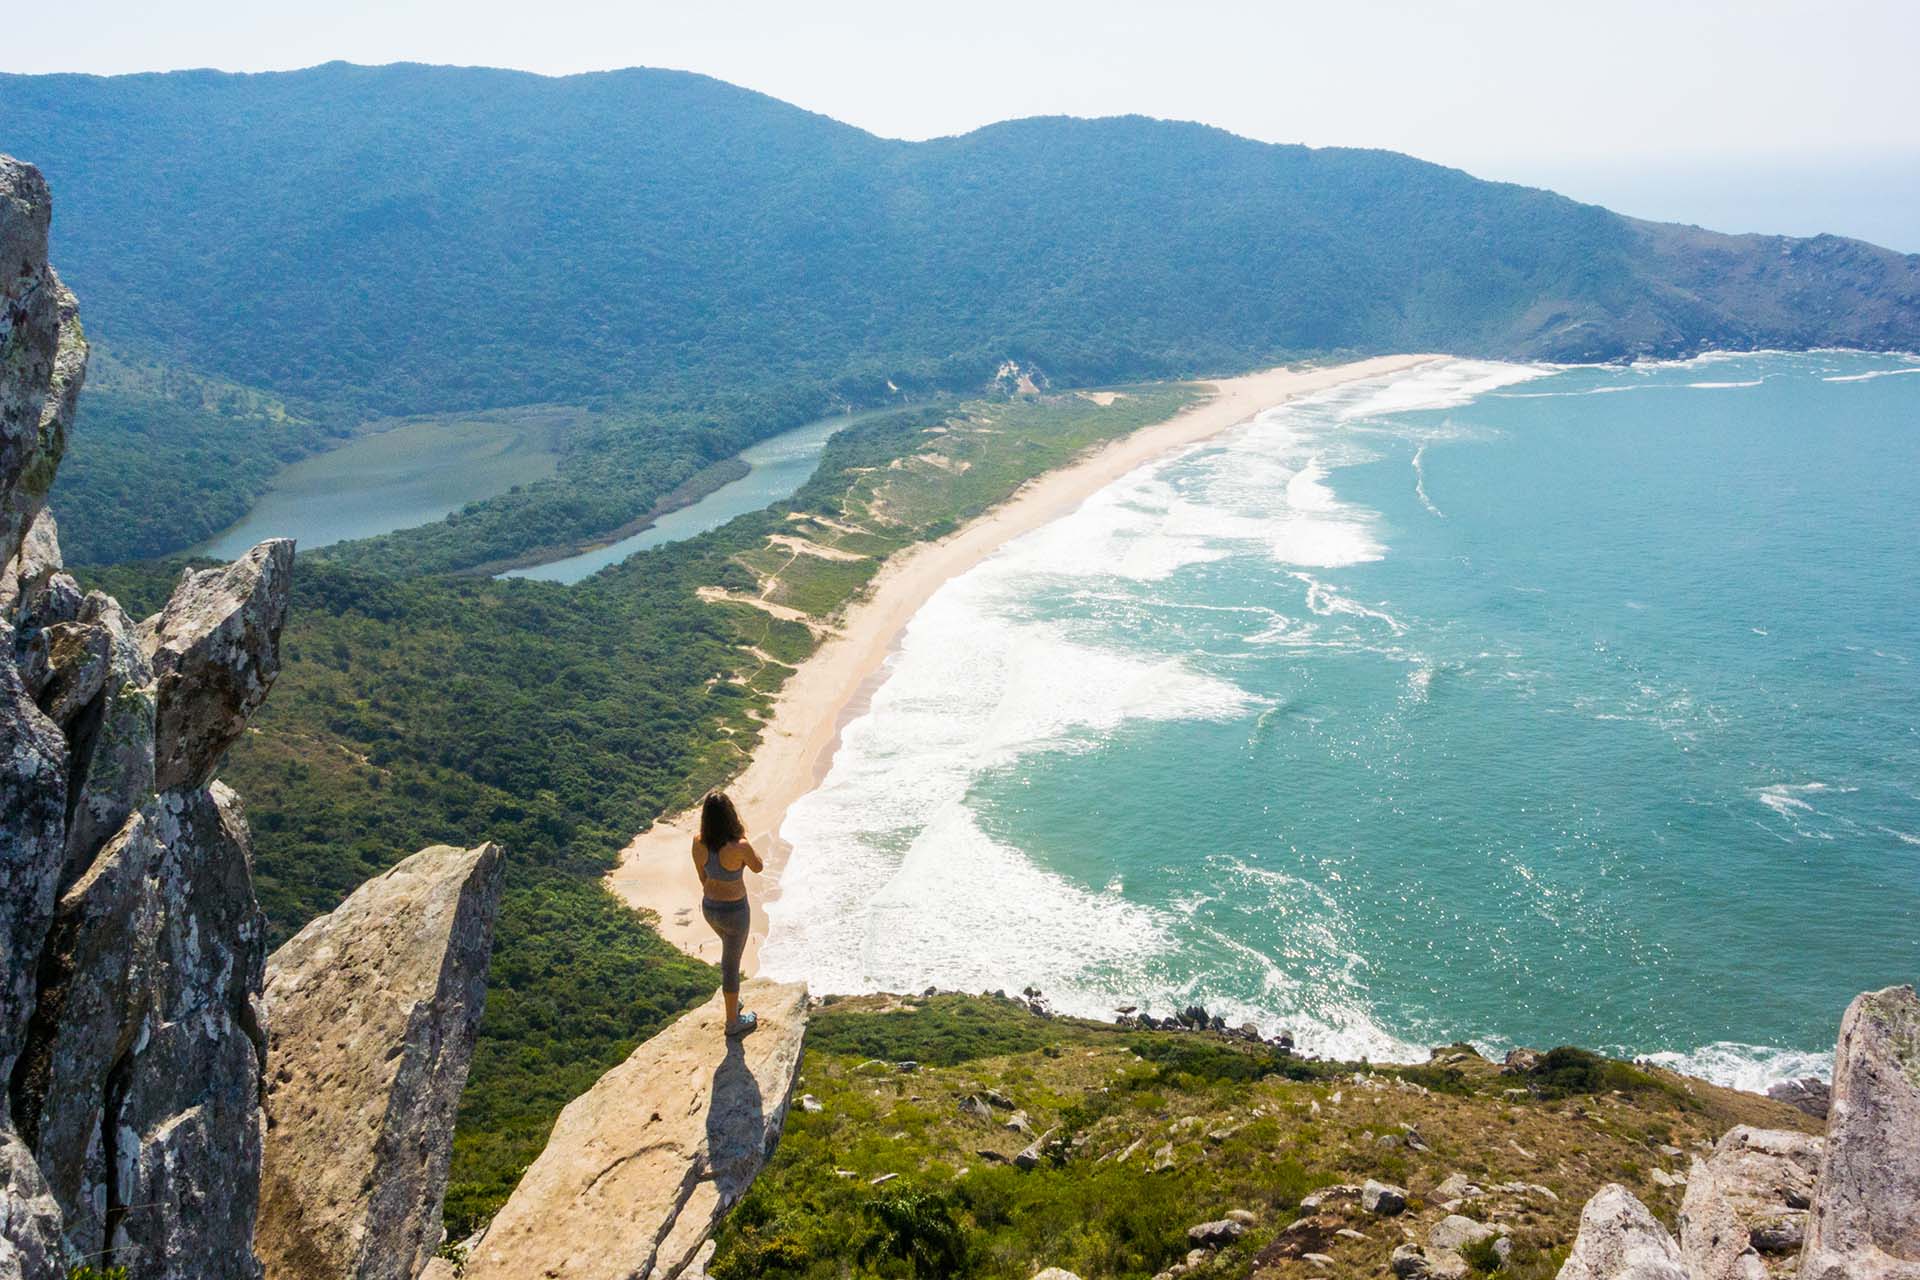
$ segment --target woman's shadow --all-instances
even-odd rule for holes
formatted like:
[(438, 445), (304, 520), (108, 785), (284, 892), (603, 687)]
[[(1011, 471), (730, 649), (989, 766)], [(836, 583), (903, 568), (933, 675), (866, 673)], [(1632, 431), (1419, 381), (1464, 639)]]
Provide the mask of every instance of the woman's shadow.
[(730, 1205), (747, 1187), (764, 1162), (776, 1134), (769, 1133), (760, 1085), (749, 1068), (740, 1039), (729, 1037), (724, 1058), (714, 1073), (707, 1125), (708, 1166), (723, 1205)]

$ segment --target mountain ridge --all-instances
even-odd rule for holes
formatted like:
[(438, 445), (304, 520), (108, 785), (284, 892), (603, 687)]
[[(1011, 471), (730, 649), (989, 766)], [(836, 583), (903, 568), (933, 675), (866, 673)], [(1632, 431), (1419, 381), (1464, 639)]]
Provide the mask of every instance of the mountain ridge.
[(364, 413), (465, 409), (765, 378), (771, 368), (832, 381), (843, 392), (978, 385), (1006, 357), (1041, 366), (1065, 384), (1221, 372), (1311, 353), (1444, 349), (1472, 355), (1579, 360), (1685, 355), (1718, 345), (1920, 347), (1920, 259), (1843, 240), (1733, 236), (1631, 219), (1553, 194), (1378, 150), (1259, 143), (1208, 125), (1144, 117), (1027, 117), (925, 142), (890, 139), (699, 73), (640, 68), (563, 77), (481, 68), (331, 63), (295, 72), (0, 76), (0, 149), (37, 160), (62, 195), (60, 255), (111, 347)]

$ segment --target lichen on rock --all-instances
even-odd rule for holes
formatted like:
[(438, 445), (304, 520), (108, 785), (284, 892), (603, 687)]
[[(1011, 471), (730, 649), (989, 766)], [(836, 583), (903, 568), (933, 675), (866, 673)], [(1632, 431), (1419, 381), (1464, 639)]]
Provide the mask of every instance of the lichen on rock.
[(1920, 1000), (1912, 986), (1897, 986), (1858, 995), (1846, 1011), (1837, 1043), (1827, 1139), (1806, 1236), (1801, 1274), (1804, 1280), (1920, 1280)]
[(741, 1040), (725, 1037), (719, 995), (657, 1034), (563, 1111), (546, 1147), (469, 1255), (465, 1280), (521, 1280), (529, 1276), (562, 1275), (584, 1280), (678, 1276), (705, 1243), (720, 1215), (743, 1193), (771, 1152), (781, 1130), (800, 1057), (807, 1012), (805, 987), (758, 980), (744, 984), (743, 1002), (760, 1013), (759, 1030)]
[(489, 844), (470, 849), (430, 846), (363, 885), (333, 912), (312, 922), (269, 958), (265, 995), (270, 1034), (266, 1140), (257, 1246), (269, 1280), (410, 1280), (424, 1269), (443, 1238), (441, 1216), (456, 1112), (477, 1037), (503, 873), (500, 847)]
[(45, 260), (52, 202), (34, 167), (0, 156), (0, 260), (8, 264), (0, 313), (0, 966), (0, 1066), (9, 1087), (0, 1131), (0, 1275), (57, 1280), (72, 1262), (129, 1266), (144, 1280), (249, 1280), (260, 1273), (252, 1248), (260, 1153), (260, 1092), (266, 1042), (259, 1012), (266, 929), (254, 895), (249, 835), (234, 794), (211, 780), (221, 756), (273, 683), (290, 579), (292, 544), (267, 542), (227, 568), (188, 575), (152, 628), (136, 627), (109, 596), (84, 593), (62, 569), (55, 522), (43, 503), (64, 450), (88, 358), (75, 301)]

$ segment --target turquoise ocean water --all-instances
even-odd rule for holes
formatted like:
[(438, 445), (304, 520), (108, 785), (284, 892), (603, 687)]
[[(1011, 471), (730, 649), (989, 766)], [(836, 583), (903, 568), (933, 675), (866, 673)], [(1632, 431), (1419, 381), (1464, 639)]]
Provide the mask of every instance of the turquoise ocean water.
[(1859, 989), (1920, 978), (1920, 359), (1847, 353), (1711, 355), (1684, 363), (1573, 369), (1457, 361), (1295, 402), (1203, 446), (1141, 470), (942, 588), (909, 628), (869, 711), (848, 726), (826, 783), (792, 810), (782, 831), (794, 847), (762, 966), (825, 990), (1042, 987), (1062, 1009), (1100, 1015), (1125, 1002), (1163, 1013), (1190, 1002), (1296, 1035), (1308, 1051), (1404, 1058), (1462, 1036), (1490, 1047), (1571, 1042), (1649, 1055), (1746, 1087), (1825, 1066), (1843, 1004)]

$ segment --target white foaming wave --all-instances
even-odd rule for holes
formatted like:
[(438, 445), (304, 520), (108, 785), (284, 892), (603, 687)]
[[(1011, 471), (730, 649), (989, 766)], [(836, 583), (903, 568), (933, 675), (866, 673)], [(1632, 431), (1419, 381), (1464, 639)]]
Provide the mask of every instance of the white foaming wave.
[(1742, 381), (1697, 381), (1686, 383), (1687, 387), (1695, 389), (1723, 389), (1748, 388), (1762, 385), (1764, 378)]
[(1273, 558), (1280, 563), (1317, 568), (1337, 568), (1383, 559), (1384, 548), (1372, 538), (1369, 526), (1357, 520), (1325, 519), (1298, 516), (1280, 520), (1270, 544)]
[[(953, 800), (940, 805), (881, 879), (803, 876), (768, 907), (774, 926), (762, 954), (762, 971), (779, 979), (803, 979), (822, 991), (915, 990), (929, 984), (958, 990), (1016, 989), (1036, 983), (1068, 1012), (1104, 1015), (1172, 944), (1163, 916), (1108, 892), (1092, 892), (1039, 868), (1018, 851), (985, 835), (965, 805)], [(1085, 983), (1088, 973), (1106, 974), (1104, 982)], [(832, 849), (835, 860), (853, 849)]]
[[(1686, 1052), (1666, 1051), (1639, 1055), (1644, 1059), (1671, 1070), (1722, 1086), (1762, 1094), (1772, 1084), (1812, 1077), (1830, 1081), (1834, 1054), (1722, 1041)], [(1625, 1051), (1615, 1048), (1609, 1052), (1626, 1057)]]
[[(1129, 722), (1233, 718), (1254, 703), (1244, 691), (1175, 659), (1137, 656), (1074, 643), (1059, 625), (1017, 621), (999, 609), (1025, 572), (1018, 560), (995, 557), (944, 585), (913, 619), (868, 712), (848, 724), (824, 783), (790, 808), (780, 831), (792, 849), (780, 896), (769, 904), (770, 931), (762, 961), (769, 972), (808, 978), (819, 990), (916, 989), (929, 983), (968, 986), (984, 974), (1027, 970), (1020, 984), (1043, 976), (1056, 985), (1077, 966), (1122, 967), (1130, 947), (1148, 956), (1158, 947), (1155, 916), (1112, 895), (1092, 894), (1048, 873), (980, 832), (964, 800), (980, 775), (1037, 752), (1088, 750)], [(1035, 951), (1055, 953), (1058, 969), (1007, 941), (1007, 929), (1038, 929)], [(936, 937), (921, 958), (889, 950), (889, 938)], [(914, 916), (916, 900), (939, 920)]]
[(1644, 384), (1640, 385), (1611, 385), (1572, 391), (1542, 392), (1506, 392), (1496, 393), (1502, 398), (1565, 398), (1662, 389), (1656, 384)]
[[(1798, 814), (1817, 812), (1814, 804), (1806, 797), (1837, 790), (1825, 782), (1814, 781), (1801, 784), (1773, 784), (1756, 789), (1756, 797), (1761, 804), (1782, 817), (1791, 820)], [(1844, 793), (1856, 790), (1852, 787), (1839, 787), (1837, 792)]]
[(1762, 349), (1749, 351), (1712, 350), (1684, 359), (1638, 359), (1625, 366), (1635, 371), (1647, 371), (1661, 369), (1688, 369), (1724, 363), (1768, 357), (1798, 356), (1806, 353), (1774, 349)]
[(1415, 666), (1409, 673), (1408, 678), (1409, 695), (1414, 702), (1423, 703), (1428, 701), (1435, 669), (1432, 665), (1423, 663)]
[(1237, 530), (1221, 521), (1224, 513), (1210, 513), (1184, 500), (1153, 466), (1142, 468), (1093, 495), (1074, 512), (1016, 539), (988, 562), (1008, 571), (1054, 574), (1076, 579), (1115, 577), (1142, 582), (1163, 580), (1185, 566), (1218, 560), (1230, 553), (1215, 540), (1232, 537)]
[[(1302, 1052), (1329, 1059), (1425, 1062), (1428, 1050), (1385, 1029), (1372, 1015), (1365, 997), (1366, 958), (1355, 951), (1346, 935), (1340, 903), (1327, 886), (1293, 873), (1230, 857), (1209, 861), (1221, 882), (1238, 886), (1231, 898), (1257, 911), (1285, 915), (1289, 951), (1300, 963), (1295, 974), (1278, 959), (1236, 937), (1234, 928), (1200, 923), (1199, 938), (1220, 952), (1198, 968), (1203, 975), (1163, 991), (1149, 992), (1145, 1005), (1150, 1012), (1173, 1012), (1196, 1000), (1234, 1026), (1251, 1021), (1265, 1036), (1289, 1032)], [(1250, 999), (1222, 993), (1222, 988), (1259, 993)]]
[(1884, 377), (1912, 375), (1920, 374), (1920, 367), (1895, 369), (1877, 370), (1857, 374), (1822, 377), (1822, 382), (1839, 383), (1847, 383), (1867, 381)]
[[(1239, 544), (1264, 543), (1274, 561), (1323, 570), (1383, 559), (1387, 549), (1376, 536), (1377, 513), (1340, 500), (1327, 482), (1332, 470), (1370, 460), (1374, 456), (1341, 429), (1381, 415), (1459, 406), (1498, 388), (1556, 372), (1549, 366), (1459, 360), (1338, 388), (1266, 410), (1215, 444), (1147, 465), (1088, 501), (1077, 513), (1015, 544), (1031, 567), (1078, 577), (1102, 573), (1144, 580), (1167, 577), (1182, 567), (1224, 558)], [(1462, 438), (1469, 433), (1450, 424), (1417, 434), (1421, 451), (1429, 438)], [(1437, 514), (1418, 475), (1422, 501)]]
[[(1039, 980), (1063, 1010), (1098, 1014), (1119, 1000), (1192, 998), (1175, 987), (1167, 919), (1110, 891), (1098, 894), (1051, 874), (983, 832), (965, 800), (980, 775), (1034, 752), (1091, 749), (1127, 721), (1234, 717), (1258, 700), (1179, 661), (1122, 654), (1074, 643), (1062, 626), (1021, 620), (1027, 598), (1050, 579), (1152, 581), (1247, 546), (1266, 546), (1280, 561), (1320, 570), (1378, 558), (1386, 551), (1371, 535), (1375, 513), (1342, 503), (1327, 482), (1329, 472), (1373, 456), (1342, 429), (1365, 415), (1462, 404), (1491, 388), (1553, 372), (1541, 367), (1453, 361), (1432, 371), (1277, 407), (1215, 444), (1142, 466), (1065, 517), (1027, 535), (942, 588), (914, 618), (868, 713), (848, 725), (824, 784), (790, 808), (780, 833), (793, 848), (761, 961), (769, 974), (809, 978), (818, 989), (1016, 986)], [(1386, 1057), (1411, 1050), (1339, 998), (1283, 1019), (1251, 1006), (1231, 1009), (1323, 1052)], [(1311, 614), (1378, 622), (1399, 635), (1400, 621), (1301, 572)], [(1315, 627), (1275, 614), (1268, 629), (1295, 643)], [(1265, 990), (1277, 980), (1263, 968), (1255, 984)]]
[(1322, 616), (1341, 615), (1368, 618), (1385, 623), (1395, 635), (1404, 634), (1406, 629), (1401, 622), (1386, 612), (1363, 604), (1339, 593), (1336, 589), (1306, 573), (1295, 572), (1289, 575), (1307, 587), (1306, 601), (1310, 610)]
[(1386, 380), (1361, 383), (1324, 394), (1312, 400), (1333, 405), (1335, 415), (1342, 421), (1383, 415), (1463, 406), (1487, 392), (1558, 372), (1553, 366), (1474, 360), (1453, 360), (1421, 367)]
[(1416, 448), (1411, 461), (1412, 468), (1415, 476), (1415, 488), (1418, 499), (1429, 512), (1439, 518), (1445, 518), (1444, 514), (1432, 501), (1425, 486), (1424, 458), (1427, 446), (1423, 440)]

